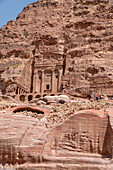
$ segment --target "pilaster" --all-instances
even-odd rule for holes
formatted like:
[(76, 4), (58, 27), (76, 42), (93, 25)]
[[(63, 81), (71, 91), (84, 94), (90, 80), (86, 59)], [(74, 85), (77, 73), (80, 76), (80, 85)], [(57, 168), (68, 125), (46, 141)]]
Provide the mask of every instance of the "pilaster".
[(58, 93), (61, 89), (61, 82), (62, 74), (62, 70), (59, 70), (58, 75), (59, 73), (58, 78)]
[(43, 95), (44, 91), (44, 70), (42, 70), (41, 83), (41, 92)]
[(54, 87), (55, 79), (55, 74), (53, 68), (52, 70), (52, 93), (56, 92), (55, 91)]

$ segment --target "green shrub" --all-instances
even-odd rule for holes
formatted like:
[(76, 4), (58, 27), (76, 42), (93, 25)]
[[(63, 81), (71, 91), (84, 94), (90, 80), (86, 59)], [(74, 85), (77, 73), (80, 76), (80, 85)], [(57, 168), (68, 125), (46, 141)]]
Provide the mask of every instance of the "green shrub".
[(22, 63), (17, 64), (13, 65), (13, 68), (19, 67), (18, 66)]
[(22, 64), (23, 63), (19, 63), (12, 65), (8, 65), (8, 67), (13, 67), (14, 69), (18, 67), (18, 66)]
[(57, 109), (55, 108), (52, 109), (54, 110), (52, 111), (57, 112)]
[(97, 100), (97, 102), (100, 102), (100, 100)]
[(24, 34), (26, 38), (30, 35), (29, 34), (27, 31), (24, 31)]

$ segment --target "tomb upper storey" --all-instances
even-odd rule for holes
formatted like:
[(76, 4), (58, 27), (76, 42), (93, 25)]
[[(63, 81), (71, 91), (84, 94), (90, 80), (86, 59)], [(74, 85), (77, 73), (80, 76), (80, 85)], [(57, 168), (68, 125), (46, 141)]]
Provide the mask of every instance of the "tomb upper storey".
[(35, 44), (35, 48), (34, 52), (35, 62), (37, 65), (48, 65), (52, 64), (53, 65), (63, 65), (63, 61), (64, 49), (64, 45), (63, 45), (61, 40), (61, 44), (58, 46), (57, 42), (56, 42), (57, 40), (50, 38), (52, 39), (46, 40), (48, 39), (40, 40), (36, 41)]

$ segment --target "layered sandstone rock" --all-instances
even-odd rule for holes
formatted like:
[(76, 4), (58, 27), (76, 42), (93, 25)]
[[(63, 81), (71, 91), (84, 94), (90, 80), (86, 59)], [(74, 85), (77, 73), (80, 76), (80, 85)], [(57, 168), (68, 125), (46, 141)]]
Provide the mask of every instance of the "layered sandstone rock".
[(44, 122), (46, 122), (45, 117), (39, 121), (38, 119), (32, 117), (20, 115), (13, 115), (8, 113), (0, 115), (0, 125), (1, 129), (0, 138), (0, 163), (4, 166), (8, 165), (16, 168), (25, 169), (25, 168), (30, 169), (41, 169), (39, 168), (46, 169), (60, 169), (58, 168), (67, 169), (80, 169), (80, 170), (89, 168), (90, 169), (97, 170), (97, 169), (101, 170), (104, 168), (111, 170), (113, 168), (112, 159), (112, 113), (113, 109), (111, 107), (107, 112), (92, 110), (88, 110), (84, 111), (76, 112), (65, 121), (59, 125), (53, 128), (48, 129), (44, 126)]
[[(31, 68), (33, 57), (32, 51), (35, 49), (35, 57), (40, 55), (40, 59), (46, 62), (49, 61), (50, 66), (55, 62), (63, 61), (62, 84), (63, 88), (65, 88), (67, 92), (73, 95), (77, 95), (86, 97), (89, 95), (95, 96), (96, 93), (111, 96), (113, 88), (113, 59), (112, 55), (113, 45), (113, 41), (112, 36), (113, 32), (112, 28), (113, 24), (112, 22), (113, 16), (113, 7), (112, 0), (88, 0), (84, 1), (80, 0), (74, 1), (63, 0), (59, 1), (55, 0), (45, 0), (36, 2), (25, 7), (22, 12), (18, 16), (16, 21), (12, 20), (7, 23), (7, 25), (3, 26), (0, 31), (0, 51), (1, 63), (0, 68), (1, 78), (1, 92), (9, 94), (12, 92), (12, 97), (16, 92), (15, 87), (17, 86), (22, 87), (25, 92), (29, 91), (32, 85), (32, 81), (29, 75), (32, 77)], [(37, 46), (40, 49), (37, 52)], [(24, 63), (28, 63), (26, 67)]]

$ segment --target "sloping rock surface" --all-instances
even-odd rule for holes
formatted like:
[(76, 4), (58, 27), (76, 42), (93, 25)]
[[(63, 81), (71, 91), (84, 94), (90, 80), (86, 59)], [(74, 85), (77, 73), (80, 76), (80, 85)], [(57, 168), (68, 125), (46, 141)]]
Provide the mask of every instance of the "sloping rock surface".
[(62, 124), (55, 127), (51, 129), (47, 129), (44, 125), (44, 119), (42, 122), (37, 119), (31, 117), (14, 115), (10, 114), (0, 114), (0, 131), (1, 129), (0, 138), (0, 162), (2, 165), (11, 164), (14, 166), (19, 166), (17, 167), (22, 169), (27, 168), (36, 169), (34, 168), (53, 169), (51, 168), (57, 169), (58, 167), (62, 167), (62, 169), (68, 168), (73, 169), (73, 168), (80, 169), (88, 167), (96, 170), (97, 169), (102, 170), (102, 168), (113, 168), (112, 162), (111, 157), (112, 159), (112, 128), (110, 124), (108, 114), (102, 111), (91, 110), (82, 111), (78, 112), (71, 116), (64, 122)]

